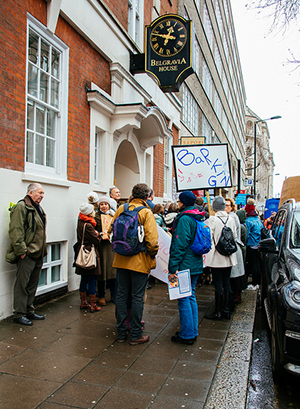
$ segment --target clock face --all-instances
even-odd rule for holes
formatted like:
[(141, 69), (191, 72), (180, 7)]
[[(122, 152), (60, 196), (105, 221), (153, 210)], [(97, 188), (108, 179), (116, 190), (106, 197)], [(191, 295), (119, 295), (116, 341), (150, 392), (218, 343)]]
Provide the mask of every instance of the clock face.
[(170, 18), (162, 21), (156, 24), (153, 28), (150, 35), (150, 44), (153, 51), (157, 54), (164, 57), (170, 57), (175, 55), (180, 52), (185, 45), (187, 40), (187, 34), (186, 27), (177, 19)]

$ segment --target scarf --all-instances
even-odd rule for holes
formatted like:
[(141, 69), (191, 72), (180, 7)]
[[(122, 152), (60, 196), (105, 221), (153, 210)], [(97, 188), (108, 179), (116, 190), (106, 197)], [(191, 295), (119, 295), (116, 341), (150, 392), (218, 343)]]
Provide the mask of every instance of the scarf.
[(90, 222), (94, 227), (96, 226), (96, 222), (93, 217), (85, 215), (84, 215), (81, 213), (79, 213), (79, 219), (86, 222)]

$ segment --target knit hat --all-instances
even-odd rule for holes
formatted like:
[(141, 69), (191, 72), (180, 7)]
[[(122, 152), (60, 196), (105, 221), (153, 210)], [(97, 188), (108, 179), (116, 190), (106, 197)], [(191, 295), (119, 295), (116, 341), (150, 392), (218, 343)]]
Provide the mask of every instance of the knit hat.
[(179, 198), (180, 202), (187, 207), (188, 206), (193, 206), (195, 202), (196, 198), (196, 197), (193, 192), (189, 191), (185, 191), (181, 193), (180, 192)]
[(92, 204), (94, 204), (98, 202), (98, 194), (96, 192), (92, 191), (93, 192), (88, 193), (87, 198), (88, 198), (88, 202)]
[(246, 204), (245, 209), (245, 210), (247, 214), (251, 212), (255, 211), (255, 206), (251, 204)]
[(86, 215), (90, 215), (94, 210), (94, 206), (92, 204), (84, 203), (79, 207), (79, 209), (81, 214)]
[(225, 199), (221, 196), (216, 196), (213, 201), (212, 206), (213, 210), (217, 212), (218, 211), (223, 211), (225, 210), (225, 206), (226, 204)]
[(106, 203), (111, 207), (112, 207), (112, 203), (111, 198), (110, 198), (106, 196), (100, 196), (98, 199), (98, 204), (102, 203)]

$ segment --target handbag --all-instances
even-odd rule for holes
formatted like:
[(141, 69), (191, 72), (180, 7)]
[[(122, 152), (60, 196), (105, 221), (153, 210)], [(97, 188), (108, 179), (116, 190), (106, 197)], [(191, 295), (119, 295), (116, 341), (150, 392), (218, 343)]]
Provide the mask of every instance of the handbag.
[(93, 243), (90, 251), (85, 247), (84, 243), (84, 239), (86, 223), (84, 225), (83, 231), (82, 240), (75, 264), (76, 266), (85, 269), (93, 269), (97, 267), (96, 253), (95, 248)]

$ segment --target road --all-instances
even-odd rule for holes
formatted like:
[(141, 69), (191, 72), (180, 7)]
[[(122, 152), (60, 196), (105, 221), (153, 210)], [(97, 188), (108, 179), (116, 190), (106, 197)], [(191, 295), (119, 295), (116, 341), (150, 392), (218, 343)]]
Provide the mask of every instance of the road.
[(246, 409), (300, 409), (300, 396), (299, 392), (300, 378), (286, 376), (283, 384), (279, 385), (274, 384), (271, 366), (271, 357), (268, 326), (264, 312), (258, 304), (256, 312), (256, 317), (254, 329), (253, 345), (248, 387), (247, 404)]

